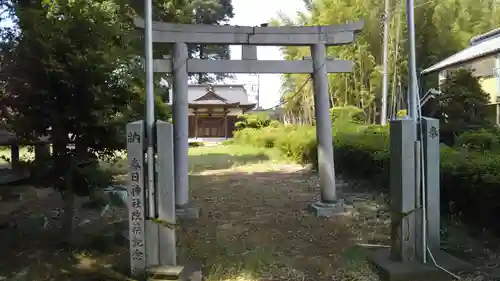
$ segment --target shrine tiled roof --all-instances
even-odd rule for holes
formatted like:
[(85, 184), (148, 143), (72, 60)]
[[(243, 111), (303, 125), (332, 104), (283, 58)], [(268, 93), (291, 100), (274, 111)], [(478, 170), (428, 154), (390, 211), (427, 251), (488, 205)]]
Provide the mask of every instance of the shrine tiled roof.
[[(191, 104), (232, 104), (249, 105), (253, 104), (249, 99), (248, 95), (243, 85), (189, 85), (188, 92), (188, 102)], [(208, 97), (208, 95), (211, 90), (214, 94)]]

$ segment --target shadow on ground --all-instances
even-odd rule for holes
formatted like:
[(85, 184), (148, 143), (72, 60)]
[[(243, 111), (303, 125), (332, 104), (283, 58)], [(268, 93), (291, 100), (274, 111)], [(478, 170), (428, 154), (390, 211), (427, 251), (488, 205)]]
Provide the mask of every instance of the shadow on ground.
[(78, 281), (97, 280), (121, 280), (119, 279), (106, 279), (107, 276), (119, 274), (113, 270), (109, 270), (108, 266), (120, 264), (126, 256), (126, 251), (121, 247), (105, 241), (101, 238), (82, 237), (86, 242), (81, 241), (82, 245), (75, 241), (70, 245), (62, 245), (60, 234), (56, 231), (46, 231), (34, 235), (34, 233), (28, 234), (10, 230), (9, 233), (1, 233), (2, 242), (0, 249), (2, 253), (0, 260), (0, 280), (24, 281), (47, 280), (74, 280)]
[[(178, 254), (180, 263), (190, 260), (202, 261), (205, 281), (313, 281), (375, 281), (379, 279), (365, 261), (367, 250), (357, 246), (358, 243), (379, 244), (389, 244), (389, 215), (383, 197), (366, 191), (357, 191), (349, 184), (338, 192), (352, 206), (345, 215), (334, 218), (316, 218), (307, 211), (308, 203), (316, 201), (319, 194), (318, 179), (316, 175), (299, 165), (270, 161), (272, 155), (261, 151), (244, 151), (237, 148), (198, 149), (191, 153), (190, 198), (203, 210), (199, 220), (183, 221), (178, 234), (179, 240)], [(108, 268), (128, 260), (128, 244), (116, 240), (113, 236), (115, 225), (129, 218), (127, 212), (121, 209), (113, 210), (100, 217), (100, 210), (78, 210), (76, 236), (72, 247), (62, 247), (57, 231), (60, 218), (56, 211), (62, 206), (57, 196), (48, 196), (47, 200), (40, 200), (9, 217), (10, 224), (0, 227), (0, 280), (23, 280), (30, 281), (53, 280), (126, 280), (109, 276), (115, 273)], [(26, 222), (42, 214), (50, 218), (49, 228), (45, 229), (39, 225), (34, 229), (26, 228)], [(123, 160), (121, 168), (127, 167)]]
[[(179, 262), (194, 259), (203, 262), (206, 280), (264, 281), (277, 280), (333, 280), (332, 275), (344, 280), (372, 280), (373, 274), (364, 261), (364, 252), (354, 247), (356, 242), (376, 237), (381, 224), (348, 216), (335, 219), (319, 219), (312, 216), (305, 210), (309, 202), (313, 201), (317, 193), (317, 181), (311, 173), (303, 170), (300, 166), (269, 163), (265, 165), (259, 165), (257, 170), (238, 167), (233, 170), (219, 170), (207, 175), (191, 175), (190, 180), (193, 187), (191, 193), (194, 202), (202, 207), (202, 215), (199, 220), (182, 222), (179, 234)], [(80, 213), (77, 223), (77, 238), (72, 247), (61, 247), (57, 229), (57, 216), (53, 211), (60, 206), (60, 202), (50, 200), (30, 211), (12, 216), (21, 225), (33, 213), (50, 215), (54, 228), (32, 230), (9, 226), (0, 230), (0, 280), (41, 280), (121, 280), (103, 277), (110, 274), (105, 272), (106, 267), (122, 263), (127, 257), (127, 244), (120, 244), (104, 234), (113, 232), (108, 225), (127, 218), (126, 212), (116, 212), (100, 218), (97, 211), (90, 213)], [(257, 171), (265, 167), (270, 171)], [(386, 234), (381, 234), (382, 241)]]
[[(52, 280), (74, 280), (78, 281), (95, 280), (126, 280), (118, 278), (109, 279), (102, 277), (117, 274), (105, 266), (121, 265), (123, 258), (127, 258), (125, 244), (115, 242), (111, 228), (116, 228), (114, 222), (123, 220), (125, 212), (117, 210), (100, 217), (100, 210), (89, 210), (78, 207), (74, 234), (69, 243), (62, 243), (61, 235), (59, 230), (62, 216), (61, 211), (62, 203), (57, 193), (54, 192), (36, 200), (28, 201), (24, 207), (13, 210), (7, 218), (3, 215), (0, 222), (0, 280), (25, 281)], [(86, 199), (78, 200), (77, 206), (81, 205)]]

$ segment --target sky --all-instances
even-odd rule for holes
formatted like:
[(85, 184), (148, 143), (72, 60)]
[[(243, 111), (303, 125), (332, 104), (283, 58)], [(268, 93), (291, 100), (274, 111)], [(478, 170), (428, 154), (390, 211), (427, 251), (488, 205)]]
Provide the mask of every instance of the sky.
[[(295, 18), (297, 11), (305, 11), (303, 0), (232, 0), (234, 11), (234, 17), (230, 22), (231, 25), (247, 26), (259, 26), (263, 23), (269, 22), (271, 18), (276, 18), (279, 12)], [(260, 74), (260, 106), (263, 108), (271, 108), (279, 103), (280, 96), (281, 74)], [(278, 60), (283, 59), (278, 47), (266, 46), (259, 46), (257, 49), (257, 55), (259, 60)], [(235, 83), (248, 85), (247, 90), (251, 96), (256, 96), (256, 91), (252, 91), (252, 84), (257, 85), (257, 77), (245, 74), (241, 74), (236, 77)], [(230, 46), (231, 59), (241, 59), (241, 46)]]

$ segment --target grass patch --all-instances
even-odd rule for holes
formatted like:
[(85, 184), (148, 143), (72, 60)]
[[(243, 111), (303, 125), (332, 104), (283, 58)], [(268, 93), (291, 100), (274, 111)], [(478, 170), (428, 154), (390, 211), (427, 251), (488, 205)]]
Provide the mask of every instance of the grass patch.
[(223, 146), (198, 147), (189, 149), (189, 169), (190, 173), (196, 173), (205, 172), (211, 170), (220, 170), (229, 169), (241, 166), (246, 166), (252, 164), (259, 164), (271, 162), (282, 162), (287, 160), (276, 150), (272, 149), (259, 148), (237, 145), (225, 145)]
[[(11, 157), (11, 151), (10, 147), (6, 146), (0, 146), (0, 165), (10, 164), (9, 163), (6, 159), (10, 159)], [(19, 156), (20, 154), (20, 159), (27, 158), (33, 158), (34, 156), (34, 152), (30, 151), (31, 150), (27, 147), (21, 147), (20, 149)]]

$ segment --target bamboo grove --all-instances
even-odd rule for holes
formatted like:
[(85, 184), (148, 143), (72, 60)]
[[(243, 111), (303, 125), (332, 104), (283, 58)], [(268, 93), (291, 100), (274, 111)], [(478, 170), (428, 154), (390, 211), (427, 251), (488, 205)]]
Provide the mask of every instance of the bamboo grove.
[[(354, 63), (353, 73), (329, 75), (329, 95), (333, 106), (354, 106), (363, 110), (366, 124), (378, 122), (381, 105), (383, 33), (384, 1), (380, 0), (304, 0), (307, 8), (307, 12), (298, 12), (294, 18), (280, 15), (272, 23), (278, 25), (323, 25), (344, 23), (350, 21), (363, 20), (365, 24), (363, 31), (358, 35), (354, 45), (330, 47), (328, 53), (329, 58), (351, 59)], [(494, 0), (415, 0), (415, 11), (417, 72), (467, 47), (470, 38), (500, 26), (500, 17), (495, 15), (496, 9), (500, 9), (500, 1)], [(398, 110), (406, 107), (407, 43), (406, 7), (404, 0), (391, 0), (389, 24), (389, 96), (388, 113), (389, 117), (394, 116)], [(312, 92), (312, 84), (307, 75), (289, 74), (282, 77), (282, 102), (286, 116), (294, 116), (294, 122), (311, 125), (314, 121), (314, 102)], [(311, 54), (307, 47), (285, 47), (281, 49), (285, 59), (300, 59)], [(419, 78), (421, 92), (436, 86), (437, 82), (436, 75)]]

